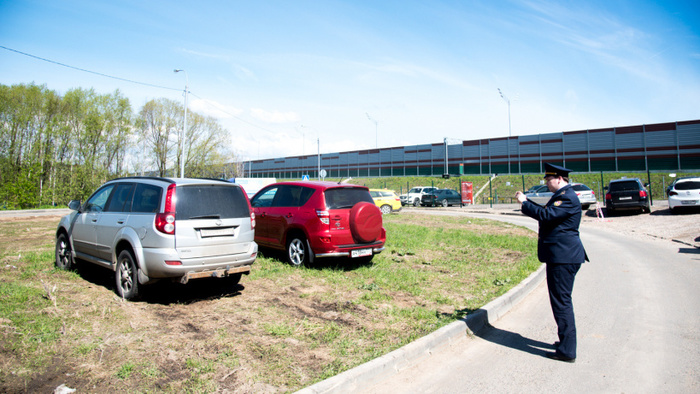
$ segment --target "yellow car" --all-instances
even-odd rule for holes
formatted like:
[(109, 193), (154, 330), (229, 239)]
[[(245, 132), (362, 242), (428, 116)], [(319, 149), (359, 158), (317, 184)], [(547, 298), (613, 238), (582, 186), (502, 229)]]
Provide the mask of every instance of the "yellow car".
[(397, 212), (401, 210), (402, 206), (401, 202), (398, 196), (394, 191), (385, 189), (369, 189), (371, 195), (375, 203), (380, 209), (383, 214), (388, 214), (392, 212)]

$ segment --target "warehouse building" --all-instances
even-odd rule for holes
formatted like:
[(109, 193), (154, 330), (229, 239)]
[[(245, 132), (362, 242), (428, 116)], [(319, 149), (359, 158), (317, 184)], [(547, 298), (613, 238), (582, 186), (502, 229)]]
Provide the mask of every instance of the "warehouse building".
[(578, 172), (619, 171), (650, 171), (661, 170), (684, 171), (700, 169), (700, 120), (686, 121), (574, 131), (462, 141), (461, 144), (439, 143), (278, 158), (250, 161), (245, 167), (250, 177), (299, 178), (305, 177), (318, 178), (319, 170), (330, 178), (401, 176), (441, 176), (542, 173), (544, 161), (559, 164)]

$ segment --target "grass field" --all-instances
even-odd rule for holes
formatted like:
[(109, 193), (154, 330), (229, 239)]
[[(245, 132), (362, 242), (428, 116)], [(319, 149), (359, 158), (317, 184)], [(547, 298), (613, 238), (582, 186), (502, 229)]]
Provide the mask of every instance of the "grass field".
[(322, 260), (310, 267), (295, 268), (283, 262), (280, 256), (265, 250), (253, 266), (253, 272), (232, 289), (220, 281), (198, 280), (185, 285), (166, 283), (151, 286), (141, 302), (125, 302), (114, 295), (112, 271), (79, 263), (78, 271), (59, 271), (53, 267), (53, 234), (58, 218), (0, 221), (0, 392), (50, 392), (62, 383), (81, 392), (127, 391), (134, 392), (208, 392), (229, 390), (239, 392), (292, 392), (387, 353), (472, 312), (512, 288), (540, 266), (536, 258), (536, 235), (527, 229), (508, 224), (472, 218), (442, 217), (402, 213), (383, 216), (388, 237), (385, 251), (367, 265), (345, 260)]

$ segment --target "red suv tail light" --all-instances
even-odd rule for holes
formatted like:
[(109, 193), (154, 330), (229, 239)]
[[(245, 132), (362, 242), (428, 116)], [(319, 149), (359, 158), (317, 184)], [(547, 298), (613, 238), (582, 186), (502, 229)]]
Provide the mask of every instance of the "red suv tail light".
[(639, 193), (639, 197), (642, 198), (646, 198), (647, 196), (647, 192), (643, 190), (640, 190)]
[(175, 230), (175, 199), (176, 185), (172, 184), (167, 188), (164, 212), (156, 214), (155, 221), (155, 226), (158, 231), (167, 234), (174, 234)]
[(612, 200), (612, 197), (610, 193), (606, 193), (605, 198), (605, 200)]
[(330, 215), (328, 211), (318, 210), (316, 210), (316, 213), (319, 218), (320, 221), (325, 224), (328, 225), (330, 224)]

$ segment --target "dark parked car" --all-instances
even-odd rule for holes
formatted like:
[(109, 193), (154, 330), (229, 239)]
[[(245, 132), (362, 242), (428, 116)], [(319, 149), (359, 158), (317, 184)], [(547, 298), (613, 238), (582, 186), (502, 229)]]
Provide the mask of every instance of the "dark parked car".
[(61, 219), (56, 230), (55, 264), (60, 269), (71, 269), (76, 262), (87, 262), (108, 268), (114, 272), (117, 294), (125, 299), (133, 299), (139, 296), (141, 286), (162, 279), (170, 279), (185, 283), (192, 279), (209, 277), (226, 278), (232, 284), (238, 284), (242, 274), (248, 274), (259, 250), (254, 240), (255, 220), (248, 199), (241, 186), (225, 181), (180, 178), (126, 177), (107, 182), (82, 204), (75, 199), (68, 204), (73, 211)]
[(450, 189), (437, 189), (421, 196), (421, 206), (433, 206), (440, 205), (444, 207), (455, 205), (461, 205), (462, 202), (460, 193)]
[(620, 179), (611, 181), (606, 188), (605, 201), (607, 213), (611, 215), (623, 210), (638, 210), (646, 213), (650, 212), (650, 203), (649, 194), (645, 186), (639, 178), (630, 178), (628, 179)]
[(386, 235), (382, 220), (382, 214), (372, 198), (367, 187), (329, 182), (302, 181), (300, 182), (282, 182), (269, 185), (259, 191), (251, 200), (256, 219), (255, 241), (262, 247), (267, 247), (286, 251), (286, 259), (293, 265), (297, 266), (314, 262), (315, 258), (334, 257), (347, 257), (371, 262), (374, 255), (384, 250)]

